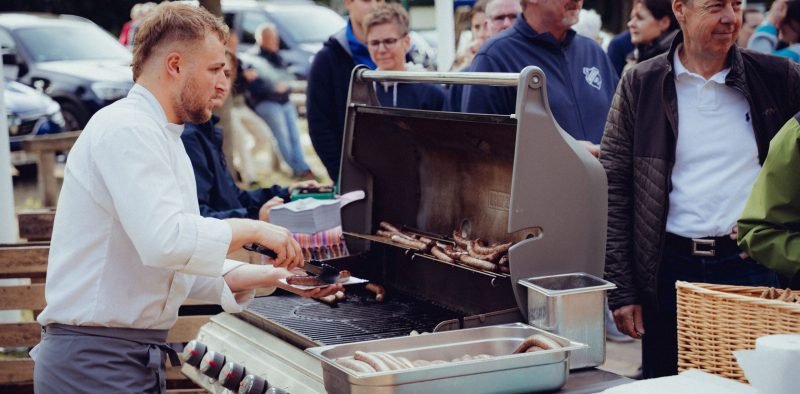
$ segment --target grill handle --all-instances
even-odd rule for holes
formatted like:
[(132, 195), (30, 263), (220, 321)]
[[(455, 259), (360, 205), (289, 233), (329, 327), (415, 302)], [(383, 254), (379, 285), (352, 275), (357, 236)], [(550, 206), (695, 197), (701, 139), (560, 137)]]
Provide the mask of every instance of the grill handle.
[(361, 69), (356, 71), (356, 78), (361, 81), (420, 83), (462, 84), (479, 85), (502, 86), (517, 86), (520, 79), (520, 73), (501, 73), (479, 72), (431, 72), (409, 71), (376, 71), (365, 69)]

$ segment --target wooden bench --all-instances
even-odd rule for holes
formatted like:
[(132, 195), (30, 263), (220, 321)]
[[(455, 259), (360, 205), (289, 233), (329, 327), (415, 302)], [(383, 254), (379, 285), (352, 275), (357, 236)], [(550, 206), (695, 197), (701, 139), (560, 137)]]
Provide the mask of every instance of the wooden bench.
[[(0, 310), (33, 310), (36, 315), (45, 307), (45, 283), (49, 245), (47, 241), (15, 244), (0, 244), (0, 278), (28, 278), (32, 283), (24, 285), (0, 286)], [(6, 393), (17, 392), (32, 392), (33, 360), (23, 354), (18, 354), (19, 358), (0, 358), (0, 392)], [(31, 348), (39, 342), (41, 337), (41, 327), (36, 321), (28, 322), (0, 323), (0, 348)], [(169, 333), (168, 343), (185, 343), (195, 338), (201, 326), (208, 322), (211, 315), (181, 315)], [(170, 392), (197, 392), (197, 386), (182, 374), (179, 367), (168, 366), (167, 381)], [(187, 304), (196, 304), (196, 302), (187, 302)]]
[(74, 144), (80, 134), (80, 131), (72, 131), (57, 134), (38, 136), (34, 138), (26, 139), (23, 143), (23, 149), (27, 152), (38, 155), (37, 171), (39, 190), (42, 196), (42, 205), (48, 207), (56, 205), (58, 194), (58, 187), (55, 172), (55, 156), (57, 152), (68, 151)]

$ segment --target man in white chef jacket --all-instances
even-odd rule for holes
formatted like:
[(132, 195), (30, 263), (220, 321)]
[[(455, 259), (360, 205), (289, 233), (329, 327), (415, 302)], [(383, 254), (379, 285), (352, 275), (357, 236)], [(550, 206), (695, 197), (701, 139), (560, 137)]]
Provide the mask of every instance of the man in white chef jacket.
[[(221, 304), (226, 311), (237, 312), (253, 297), (255, 288), (279, 285), (277, 280), (290, 274), (288, 270), (302, 265), (302, 252), (288, 230), (264, 222), (245, 219), (222, 220), (200, 217), (193, 170), (180, 138), (184, 122), (203, 123), (211, 117), (211, 108), (220, 104), (229, 86), (225, 52), (228, 28), (202, 7), (164, 3), (144, 20), (137, 31), (132, 64), (135, 83), (128, 96), (94, 114), (70, 152), (52, 235), (46, 286), (47, 306), (37, 319), (43, 328), (41, 343), (30, 353), (35, 361), (34, 388), (37, 393), (65, 392), (148, 393), (165, 391), (164, 366), (166, 333), (177, 319), (179, 306), (188, 298)], [(272, 265), (250, 265), (225, 259), (225, 255), (249, 243), (258, 243), (278, 253)], [(339, 284), (299, 293), (304, 296), (323, 296), (342, 289)]]

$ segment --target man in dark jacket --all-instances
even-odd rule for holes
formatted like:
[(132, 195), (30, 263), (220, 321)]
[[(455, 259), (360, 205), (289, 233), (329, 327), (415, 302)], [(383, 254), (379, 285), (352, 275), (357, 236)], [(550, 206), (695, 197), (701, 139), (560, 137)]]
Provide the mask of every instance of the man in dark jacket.
[(181, 136), (184, 147), (191, 161), (197, 186), (197, 194), (201, 215), (205, 217), (213, 217), (221, 219), (234, 218), (247, 218), (268, 221), (269, 209), (289, 201), (289, 189), (274, 184), (270, 189), (242, 190), (236, 185), (227, 167), (222, 151), (223, 134), (221, 129), (215, 125), (219, 118), (214, 116), (208, 122), (201, 124), (187, 123)]
[[(597, 155), (605, 121), (618, 79), (612, 64), (600, 46), (591, 39), (577, 35), (571, 28), (577, 21), (583, 0), (528, 0), (524, 5), (522, 14), (510, 28), (494, 36), (482, 46), (472, 63), (472, 72), (519, 72), (526, 66), (533, 65), (541, 68), (546, 76), (548, 101), (554, 117), (560, 126), (575, 139), (584, 142), (593, 154)], [(497, 87), (473, 85), (464, 87), (463, 111), (475, 113), (510, 114), (516, 112), (516, 87)]]
[(364, 17), (374, 6), (383, 3), (383, 0), (344, 0), (344, 4), (348, 10), (349, 20), (346, 28), (330, 37), (321, 50), (315, 55), (308, 78), (306, 109), (310, 138), (317, 154), (325, 166), (331, 179), (338, 180), (346, 104), (352, 70), (357, 64), (363, 64), (374, 70), (375, 65), (371, 59), (366, 44), (366, 33), (361, 25)]
[(673, 10), (683, 31), (675, 39), (669, 52), (639, 64), (625, 74), (617, 90), (607, 122), (601, 147), (601, 161), (607, 172), (609, 189), (609, 213), (605, 276), (618, 286), (608, 297), (619, 330), (633, 337), (643, 339), (643, 373), (646, 378), (677, 373), (676, 280), (747, 285), (778, 285), (776, 274), (744, 255), (735, 243), (736, 221), (767, 153), (769, 141), (786, 121), (800, 109), (800, 68), (784, 59), (739, 49), (735, 43), (742, 19), (740, 2), (733, 0), (673, 0)]

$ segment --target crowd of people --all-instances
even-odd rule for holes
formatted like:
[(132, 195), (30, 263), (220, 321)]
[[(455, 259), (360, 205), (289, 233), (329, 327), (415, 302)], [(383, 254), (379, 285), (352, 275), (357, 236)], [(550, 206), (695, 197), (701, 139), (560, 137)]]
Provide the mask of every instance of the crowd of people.
[[(607, 173), (609, 202), (605, 276), (617, 286), (607, 300), (619, 331), (642, 342), (644, 378), (677, 374), (676, 280), (774, 287), (799, 284), (800, 192), (794, 181), (800, 149), (800, 70), (793, 47), (800, 39), (799, 0), (776, 0), (761, 24), (750, 31), (742, 26), (760, 18), (736, 0), (635, 0), (627, 33), (613, 39), (606, 53), (594, 37), (579, 36), (572, 27), (578, 22), (583, 0), (479, 0), (471, 18), (473, 38), (457, 69), (469, 72), (518, 72), (530, 64), (544, 69), (550, 108), (559, 126), (598, 158)], [(309, 170), (298, 144), (297, 113), (288, 98), (290, 76), (277, 50), (280, 37), (273, 24), (260, 25), (253, 54), (264, 59), (265, 69), (242, 67), (227, 26), (200, 7), (165, 2), (134, 22), (125, 34), (133, 43), (133, 74), (136, 84), (127, 97), (99, 111), (89, 122), (69, 155), (52, 238), (46, 293), (47, 306), (37, 319), (44, 328), (41, 342), (33, 351), (36, 392), (60, 392), (90, 380), (100, 392), (163, 392), (166, 330), (177, 320), (177, 308), (187, 297), (220, 303), (228, 311), (241, 311), (256, 287), (279, 286), (309, 298), (341, 292), (341, 285), (304, 291), (281, 285), (278, 280), (303, 264), (299, 245), (287, 230), (268, 223), (268, 209), (286, 201), (291, 187), (316, 186), (316, 181), (254, 190), (241, 190), (229, 171), (224, 144), (226, 133), (211, 112), (229, 99), (240, 109), (231, 124), (254, 123), (253, 134), (270, 130), (295, 178), (307, 178)], [(307, 116), (312, 143), (333, 181), (338, 179), (350, 75), (357, 65), (388, 71), (409, 71), (409, 19), (404, 8), (378, 0), (343, 0), (349, 15), (347, 26), (329, 39), (314, 58), (307, 88)], [(444, 89), (438, 85), (376, 85), (380, 105), (507, 115), (515, 112), (515, 88), (484, 86)], [(277, 252), (272, 265), (249, 265), (224, 259), (227, 253), (254, 242)]]

